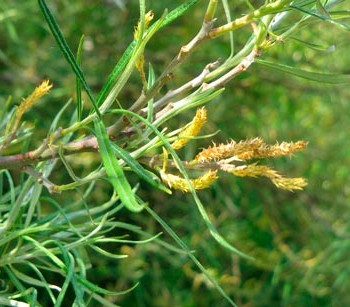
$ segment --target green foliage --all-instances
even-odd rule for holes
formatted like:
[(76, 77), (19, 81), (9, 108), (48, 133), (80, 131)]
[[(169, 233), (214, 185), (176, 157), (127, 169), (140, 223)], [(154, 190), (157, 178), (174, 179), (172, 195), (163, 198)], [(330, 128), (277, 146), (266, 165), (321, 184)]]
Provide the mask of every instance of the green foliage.
[[(0, 153), (0, 304), (7, 306), (126, 305), (151, 306), (267, 306), (348, 305), (348, 214), (349, 147), (347, 132), (348, 96), (345, 88), (349, 80), (347, 48), (349, 12), (342, 1), (293, 1), (285, 0), (231, 4), (226, 1), (208, 1), (207, 10), (198, 0), (130, 3), (123, 0), (87, 5), (83, 1), (52, 3), (40, 0), (21, 4), (6, 0), (1, 6), (0, 22), (4, 47), (0, 52), (1, 69)], [(267, 158), (290, 155), (304, 147), (296, 149), (297, 142), (285, 142), (267, 146), (257, 135), (273, 143), (278, 139), (310, 141), (310, 145), (305, 154), (292, 162), (284, 158), (271, 162)], [(275, 168), (293, 176), (301, 174), (310, 182), (305, 191), (294, 193), (279, 191), (262, 179), (249, 179), (231, 176), (265, 176), (289, 190), (302, 188), (305, 181), (299, 178), (284, 178)], [(192, 117), (192, 110), (206, 104), (209, 112), (207, 136), (199, 136), (198, 119), (183, 127)], [(199, 182), (210, 189), (198, 192), (196, 183), (204, 178), (207, 171), (218, 174), (218, 181)], [(53, 81), (54, 88), (47, 82), (40, 83), (44, 76)], [(189, 194), (173, 191), (182, 186)], [(181, 149), (174, 146), (176, 142), (187, 145)], [(231, 138), (245, 142), (224, 142)], [(151, 8), (154, 14), (145, 14)]]

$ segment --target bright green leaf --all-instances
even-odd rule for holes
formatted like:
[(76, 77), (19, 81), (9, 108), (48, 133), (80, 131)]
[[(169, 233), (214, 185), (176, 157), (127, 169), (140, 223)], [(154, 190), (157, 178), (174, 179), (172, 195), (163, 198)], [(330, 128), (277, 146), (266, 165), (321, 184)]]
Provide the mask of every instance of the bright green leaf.
[(114, 188), (117, 192), (122, 202), (126, 208), (133, 212), (139, 212), (144, 208), (137, 201), (129, 183), (126, 178), (122, 167), (119, 163), (116, 157), (109, 139), (107, 133), (106, 129), (101, 121), (95, 121), (94, 124), (100, 152), (105, 169), (109, 179)]

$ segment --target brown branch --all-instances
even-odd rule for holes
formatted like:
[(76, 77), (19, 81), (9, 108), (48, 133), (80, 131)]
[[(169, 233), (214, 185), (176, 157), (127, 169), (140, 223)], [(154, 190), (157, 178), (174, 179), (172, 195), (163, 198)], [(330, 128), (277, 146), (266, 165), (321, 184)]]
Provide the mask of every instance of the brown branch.
[[(128, 110), (137, 113), (146, 105), (148, 101), (154, 97), (169, 79), (171, 79), (172, 74), (177, 67), (182, 64), (193, 51), (196, 47), (209, 38), (208, 32), (212, 29), (215, 19), (211, 20), (204, 20), (201, 28), (195, 37), (186, 45), (181, 47), (179, 52), (166, 68), (161, 75), (155, 82), (151, 88), (145, 92), (143, 92), (133, 105)], [(123, 117), (107, 130), (111, 136), (118, 135), (121, 130), (128, 125), (128, 121), (126, 121), (124, 117)]]
[[(23, 153), (13, 155), (5, 156), (0, 156), (0, 169), (20, 169), (26, 166), (38, 163), (38, 162), (53, 159), (59, 157), (59, 152), (60, 146), (56, 145), (50, 145), (46, 147), (47, 144), (45, 144), (46, 149), (43, 149), (43, 144), (36, 149)], [(90, 136), (80, 140), (71, 142), (65, 145), (62, 145), (62, 151), (65, 156), (84, 152), (98, 152), (98, 147), (97, 140), (94, 136)]]
[(215, 80), (210, 83), (204, 84), (206, 85), (202, 88), (205, 90), (212, 89), (212, 88), (217, 89), (223, 87), (226, 83), (234, 78), (239, 74), (247, 70), (249, 66), (250, 66), (254, 63), (255, 59), (261, 55), (261, 51), (257, 48), (253, 48), (253, 50), (245, 57), (240, 61), (241, 62), (228, 72), (219, 78)]

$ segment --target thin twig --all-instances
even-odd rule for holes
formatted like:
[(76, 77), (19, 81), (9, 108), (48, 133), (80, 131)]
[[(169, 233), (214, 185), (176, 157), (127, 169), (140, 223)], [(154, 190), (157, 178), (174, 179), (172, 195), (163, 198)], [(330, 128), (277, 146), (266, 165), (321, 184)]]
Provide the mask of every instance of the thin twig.
[[(35, 164), (39, 162), (57, 158), (59, 153), (59, 146), (53, 145), (46, 147), (46, 143), (45, 146), (41, 145), (36, 149), (23, 153), (13, 155), (5, 156), (0, 156), (0, 169), (20, 169), (31, 164)], [(95, 137), (91, 136), (82, 140), (76, 141), (71, 142), (63, 146), (63, 152), (65, 156), (85, 152), (96, 152), (98, 149), (97, 141)]]
[[(136, 113), (140, 111), (146, 105), (148, 101), (154, 97), (169, 79), (171, 79), (171, 76), (175, 69), (187, 59), (187, 58), (194, 50), (199, 45), (204, 41), (209, 38), (208, 33), (212, 28), (215, 20), (204, 20), (201, 28), (195, 37), (186, 45), (181, 47), (179, 52), (166, 68), (150, 89), (145, 92), (142, 92), (140, 96), (136, 101), (128, 110)], [(113, 136), (114, 135), (118, 135), (121, 130), (128, 125), (128, 121), (123, 117), (112, 126), (108, 129), (108, 133)]]
[[(154, 112), (156, 112), (160, 110), (165, 105), (169, 102), (176, 97), (181, 95), (192, 89), (201, 85), (202, 85), (206, 77), (210, 72), (210, 71), (218, 66), (219, 62), (217, 61), (207, 65), (201, 73), (201, 74), (196, 77), (180, 87), (174, 90), (171, 90), (167, 92), (164, 96), (154, 103), (153, 108)], [(147, 109), (142, 109), (142, 112), (145, 113), (147, 112)]]
[(256, 48), (254, 48), (246, 57), (242, 59), (240, 63), (228, 72), (216, 80), (206, 84), (203, 86), (203, 90), (216, 89), (224, 87), (224, 86), (227, 82), (231, 80), (239, 74), (247, 70), (247, 68), (253, 64), (256, 58), (260, 56), (260, 52), (261, 51)]

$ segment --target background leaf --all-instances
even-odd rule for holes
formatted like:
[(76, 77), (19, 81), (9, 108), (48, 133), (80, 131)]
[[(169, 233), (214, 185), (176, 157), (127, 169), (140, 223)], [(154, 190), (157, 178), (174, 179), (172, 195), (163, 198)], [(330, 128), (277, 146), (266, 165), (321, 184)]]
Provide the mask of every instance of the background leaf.
[(256, 62), (270, 69), (283, 72), (300, 77), (306, 79), (314, 81), (324, 83), (333, 84), (350, 83), (350, 75), (346, 74), (336, 74), (322, 73), (306, 71), (295, 67), (283, 64), (271, 62), (259, 59)]

